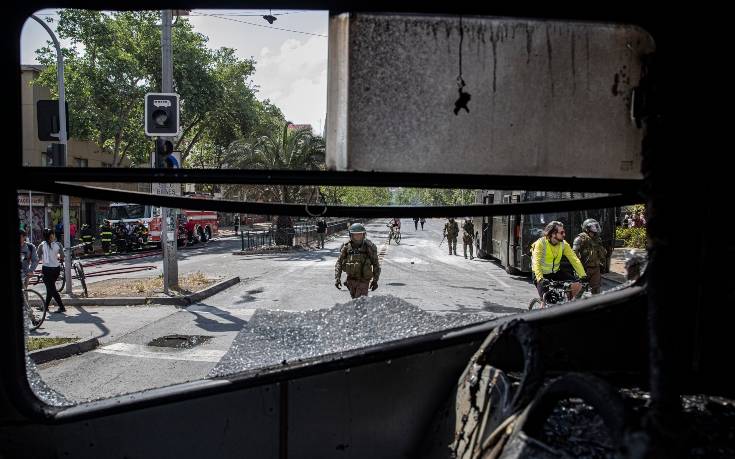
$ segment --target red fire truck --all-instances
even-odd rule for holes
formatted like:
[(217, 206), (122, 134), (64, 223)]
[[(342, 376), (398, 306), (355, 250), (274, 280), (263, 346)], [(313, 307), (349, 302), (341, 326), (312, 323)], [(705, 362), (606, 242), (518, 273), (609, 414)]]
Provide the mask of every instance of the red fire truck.
[[(179, 210), (176, 236), (179, 246), (186, 243), (203, 242), (219, 235), (219, 224), (217, 213), (213, 211), (185, 210)], [(136, 204), (118, 203), (111, 203), (107, 219), (113, 225), (120, 221), (130, 225), (140, 221), (149, 229), (147, 242), (153, 244), (160, 244), (161, 236), (161, 225), (160, 208)], [(189, 197), (208, 199), (207, 195), (192, 195)]]

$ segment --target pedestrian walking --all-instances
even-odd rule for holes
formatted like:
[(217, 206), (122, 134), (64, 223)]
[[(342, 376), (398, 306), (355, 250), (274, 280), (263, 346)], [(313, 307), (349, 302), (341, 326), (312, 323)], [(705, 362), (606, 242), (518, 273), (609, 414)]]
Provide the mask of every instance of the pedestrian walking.
[(319, 246), (322, 250), (324, 247), (324, 243), (327, 229), (327, 225), (326, 220), (322, 218), (317, 223), (317, 234), (318, 238)]
[(42, 269), (43, 281), (46, 288), (45, 308), (47, 312), (52, 298), (55, 299), (59, 307), (57, 312), (62, 313), (66, 311), (61, 296), (56, 288), (55, 284), (60, 275), (61, 269), (61, 265), (64, 261), (63, 249), (60, 243), (56, 241), (56, 237), (54, 232), (50, 228), (46, 228), (43, 232), (44, 241), (38, 246), (37, 253), (39, 258), (43, 264)]

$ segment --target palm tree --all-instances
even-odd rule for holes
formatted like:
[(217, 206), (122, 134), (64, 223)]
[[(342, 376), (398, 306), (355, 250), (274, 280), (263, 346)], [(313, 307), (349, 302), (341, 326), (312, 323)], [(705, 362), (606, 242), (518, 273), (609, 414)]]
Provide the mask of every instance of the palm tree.
[[(228, 154), (230, 161), (235, 167), (247, 169), (290, 170), (316, 170), (323, 167), (325, 158), (325, 143), (323, 138), (314, 135), (308, 130), (303, 129), (295, 130), (289, 130), (290, 123), (285, 123), (283, 128), (261, 137), (252, 142), (246, 141), (236, 141), (231, 144)], [(289, 203), (303, 192), (302, 187), (282, 185), (276, 188), (278, 191), (277, 196), (281, 203)]]

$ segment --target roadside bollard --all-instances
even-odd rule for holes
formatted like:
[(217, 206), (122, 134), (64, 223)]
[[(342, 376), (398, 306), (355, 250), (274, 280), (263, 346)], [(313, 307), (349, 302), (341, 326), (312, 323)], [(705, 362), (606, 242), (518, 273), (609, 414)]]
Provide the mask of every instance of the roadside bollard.
[(241, 251), (245, 251), (245, 246), (244, 233), (242, 232), (240, 232), (241, 238)]

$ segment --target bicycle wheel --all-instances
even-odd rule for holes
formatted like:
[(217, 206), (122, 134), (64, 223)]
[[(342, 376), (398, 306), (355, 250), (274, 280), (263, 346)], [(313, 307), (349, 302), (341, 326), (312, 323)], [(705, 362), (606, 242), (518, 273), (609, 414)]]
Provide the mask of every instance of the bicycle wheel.
[(44, 306), (44, 297), (38, 292), (31, 289), (25, 289), (23, 292), (24, 308), (28, 316), (30, 324), (30, 330), (36, 330), (43, 322), (46, 315), (46, 310)]
[(57, 291), (62, 292), (65, 286), (66, 281), (65, 276), (65, 266), (62, 262), (62, 264), (60, 264), (60, 273), (55, 283)]
[(88, 297), (88, 293), (87, 289), (85, 273), (84, 272), (83, 267), (80, 262), (75, 262), (74, 265), (73, 265), (77, 276), (82, 286), (85, 298)]
[(541, 307), (541, 300), (538, 298), (533, 298), (530, 302), (528, 308), (529, 311), (534, 309), (534, 306), (536, 309), (540, 309)]

